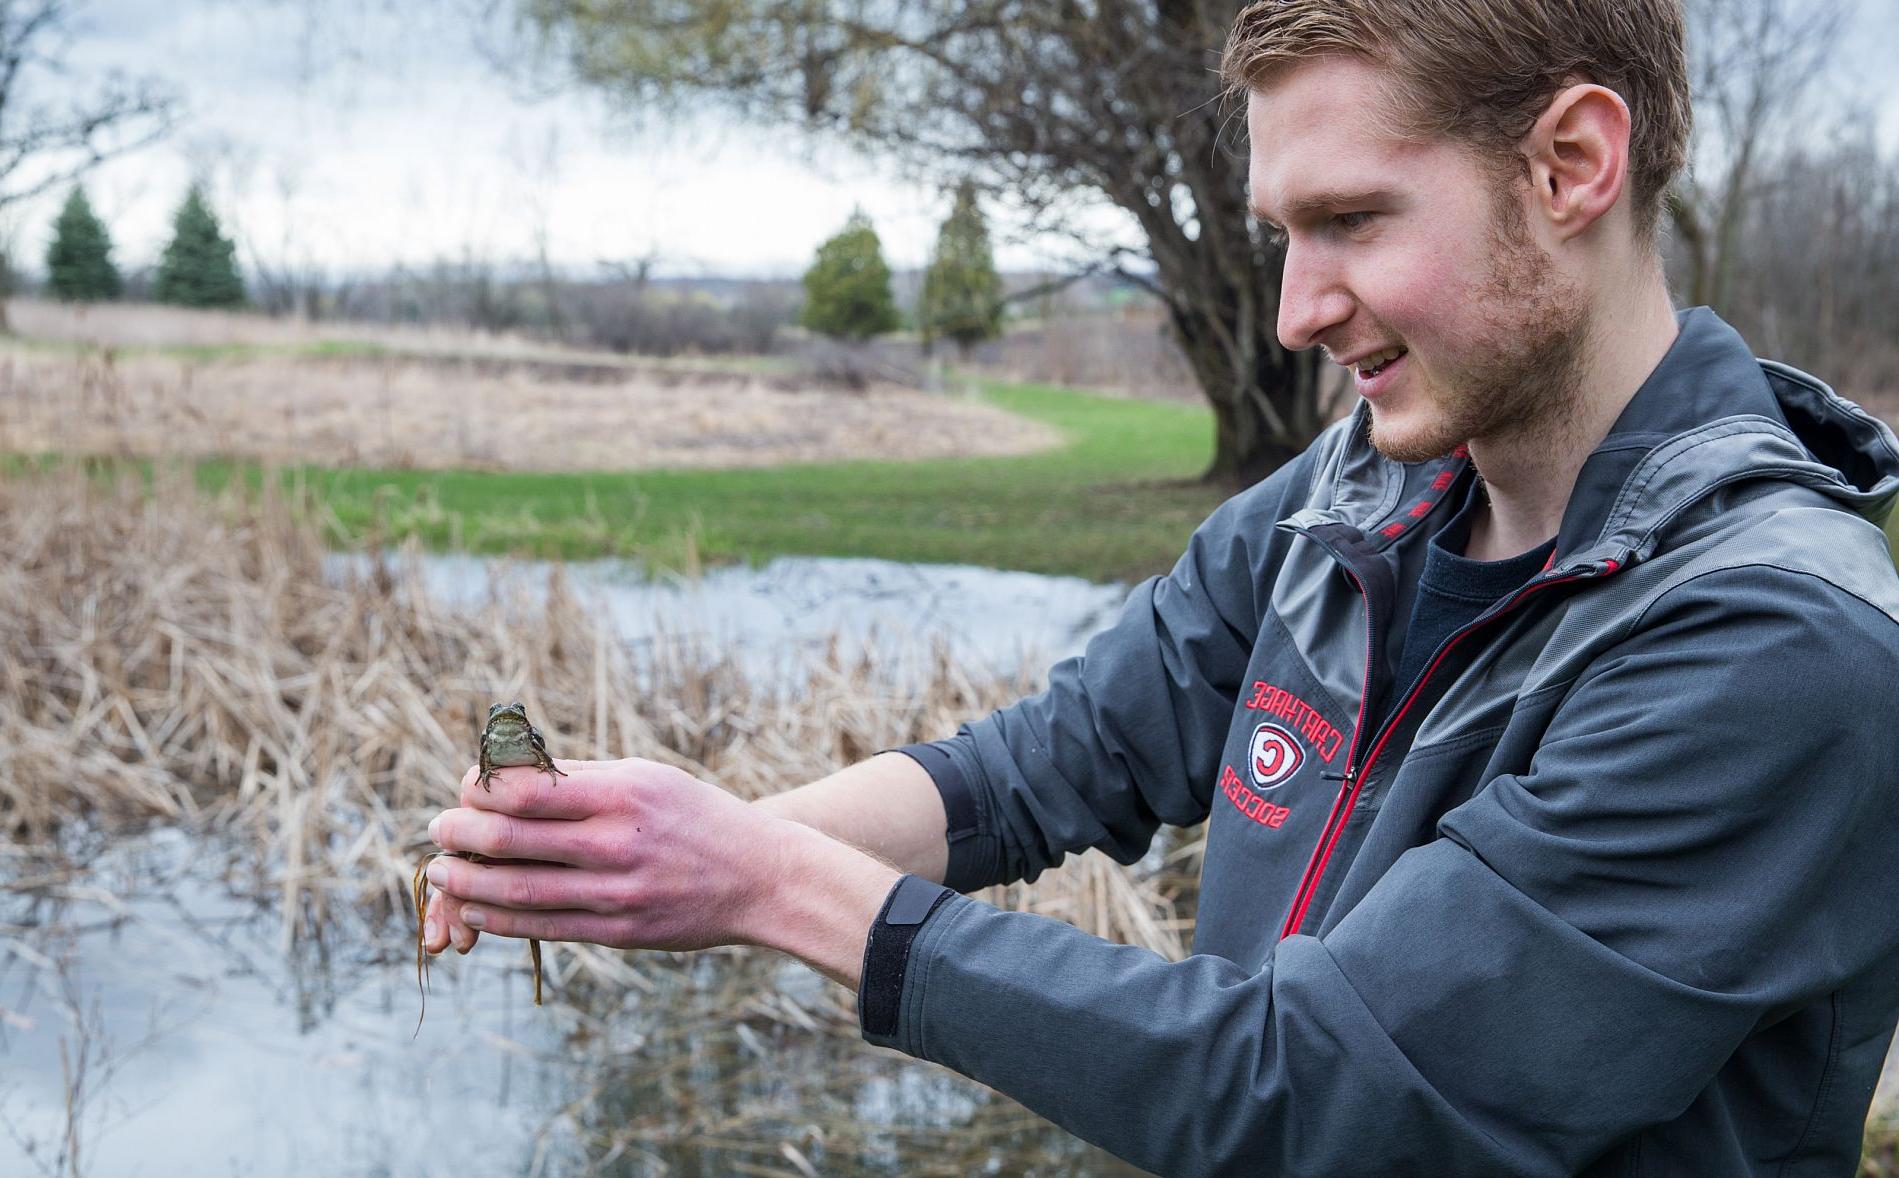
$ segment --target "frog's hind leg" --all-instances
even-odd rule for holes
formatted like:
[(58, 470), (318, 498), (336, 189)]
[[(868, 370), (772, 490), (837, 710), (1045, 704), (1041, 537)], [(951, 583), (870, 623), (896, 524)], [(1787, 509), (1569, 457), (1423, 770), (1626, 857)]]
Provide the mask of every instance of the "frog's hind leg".
[(435, 855), (426, 855), (416, 868), (412, 878), (412, 898), (416, 908), (416, 934), (418, 991), (421, 998), (421, 1009), (418, 1014), (418, 1020), (412, 1039), (418, 1034), (426, 1011), (427, 977), (427, 958), (425, 938), (425, 920), (428, 885), (425, 873), (427, 867)]
[(563, 771), (558, 769), (546, 748), (544, 740), (539, 731), (534, 731), (530, 738), (531, 744), (537, 756), (537, 767), (550, 774), (551, 777), (568, 775)]

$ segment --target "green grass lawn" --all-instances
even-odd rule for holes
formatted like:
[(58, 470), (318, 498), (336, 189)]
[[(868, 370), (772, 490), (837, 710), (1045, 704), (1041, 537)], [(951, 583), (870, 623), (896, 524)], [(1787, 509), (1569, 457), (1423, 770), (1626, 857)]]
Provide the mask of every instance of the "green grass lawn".
[[(1063, 448), (1029, 456), (897, 463), (858, 462), (785, 466), (753, 470), (542, 473), (294, 468), (281, 472), (285, 482), (307, 488), (339, 544), (417, 536), (430, 548), (572, 559), (610, 555), (637, 556), (662, 569), (796, 553), (961, 563), (1109, 580), (1134, 579), (1170, 568), (1196, 524), (1217, 505), (1222, 493), (1193, 481), (1211, 457), (1211, 415), (1203, 407), (1112, 398), (1044, 386), (992, 384), (980, 394), (992, 404), (1056, 427), (1069, 439)], [(215, 490), (236, 474), (255, 488), (264, 476), (259, 466), (208, 462), (198, 466), (200, 484)], [(1899, 554), (1899, 515), (1887, 529)]]
[[(992, 404), (1057, 427), (1070, 439), (1063, 448), (1029, 456), (897, 463), (859, 462), (783, 466), (756, 470), (603, 472), (565, 474), (299, 468), (283, 471), (286, 481), (303, 485), (343, 526), (338, 542), (417, 535), (430, 547), (550, 557), (637, 556), (663, 567), (790, 554), (879, 557), (897, 560), (965, 563), (1108, 580), (1136, 578), (1169, 569), (1195, 526), (1220, 501), (1221, 492), (1193, 481), (1211, 458), (1211, 415), (1202, 407), (1110, 398), (1048, 387), (998, 384), (981, 393)], [(215, 489), (237, 473), (255, 487), (264, 475), (255, 465), (207, 463), (199, 468), (200, 483)]]

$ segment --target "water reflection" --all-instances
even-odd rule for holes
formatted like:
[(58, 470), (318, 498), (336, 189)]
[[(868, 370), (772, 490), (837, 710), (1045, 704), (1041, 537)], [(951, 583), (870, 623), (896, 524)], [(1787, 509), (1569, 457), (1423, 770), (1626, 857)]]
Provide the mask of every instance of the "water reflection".
[(9, 861), (0, 924), (0, 1174), (68, 1173), (66, 1154), (77, 1148), (80, 1173), (163, 1175), (249, 1171), (366, 1175), (834, 1173), (1135, 1173), (1003, 1099), (947, 1071), (860, 1043), (842, 990), (799, 965), (765, 952), (631, 955), (639, 986), (569, 972), (556, 980), (557, 1002), (533, 1008), (519, 944), (494, 941), (434, 969), (427, 1020), (412, 1041), (418, 1002), (405, 919), (338, 910), (315, 924), (324, 934), (284, 944), (280, 915), (236, 866), (245, 857), (167, 830), (120, 841), (83, 869), (68, 861)]

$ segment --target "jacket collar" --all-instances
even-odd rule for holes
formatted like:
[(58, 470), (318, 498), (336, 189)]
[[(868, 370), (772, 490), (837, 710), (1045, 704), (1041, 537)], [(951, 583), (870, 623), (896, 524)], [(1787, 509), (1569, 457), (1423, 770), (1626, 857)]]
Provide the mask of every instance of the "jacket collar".
[[(1586, 460), (1577, 477), (1558, 534), (1550, 575), (1611, 571), (1651, 556), (1667, 523), (1717, 488), (1745, 479), (1774, 478), (1804, 484), (1875, 523), (1883, 523), (1899, 493), (1899, 440), (1887, 426), (1809, 375), (1779, 363), (1757, 360), (1737, 332), (1705, 306), (1678, 312), (1679, 336)], [(1441, 490), (1471, 466), (1464, 448), (1430, 463), (1398, 464), (1375, 452), (1367, 439), (1369, 405), (1361, 400), (1355, 411), (1330, 508), (1302, 511), (1284, 523), (1346, 522), (1359, 529), (1373, 546), (1382, 547), (1413, 534), (1407, 517), (1417, 511), (1417, 491)]]

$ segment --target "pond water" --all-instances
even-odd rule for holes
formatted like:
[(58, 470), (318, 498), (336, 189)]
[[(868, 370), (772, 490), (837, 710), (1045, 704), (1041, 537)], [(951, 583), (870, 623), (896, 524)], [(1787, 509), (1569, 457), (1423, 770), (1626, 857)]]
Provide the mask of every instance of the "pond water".
[[(303, 924), (323, 932), (289, 943), (270, 879), (259, 877), (248, 849), (163, 828), (133, 837), (76, 836), (57, 860), (0, 847), (0, 1174), (185, 1175), (271, 1173), (362, 1175), (965, 1173), (1111, 1174), (1136, 1172), (951, 1072), (862, 1044), (852, 1023), (834, 1017), (848, 995), (800, 964), (760, 951), (637, 956), (632, 977), (593, 979), (567, 969), (549, 979), (558, 999), (536, 1009), (519, 944), (488, 940), (466, 959), (449, 953), (433, 969), (426, 1017), (421, 1026), (409, 917), (343, 910)], [(1116, 613), (1127, 589), (1062, 578), (862, 560), (795, 559), (709, 572), (701, 581), (649, 580), (613, 561), (566, 566), (572, 587), (630, 642), (680, 640), (731, 646), (755, 676), (784, 681), (830, 633), (896, 659), (939, 639), (972, 668), (1000, 673), (1074, 652)], [(491, 562), (461, 556), (422, 558), (429, 587), (443, 602), (475, 602), (488, 595)], [(522, 561), (505, 570), (522, 592), (545, 591), (547, 566)]]
[[(78, 1173), (107, 1175), (308, 1174), (341, 1175), (701, 1174), (826, 1172), (1083, 1174), (1135, 1172), (948, 1071), (869, 1047), (822, 1015), (833, 984), (790, 960), (751, 950), (683, 957), (655, 954), (635, 987), (556, 979), (559, 1000), (536, 1009), (517, 943), (485, 943), (466, 959), (450, 955), (432, 969), (427, 1015), (417, 1032), (419, 996), (405, 927), (341, 912), (326, 923), (323, 939), (285, 946), (274, 909), (217, 848), (168, 830), (116, 841), (75, 874), (47, 862), (7, 864), (19, 887), (0, 900), (0, 1174), (69, 1173), (59, 1157), (77, 1143)], [(815, 1027), (792, 1026), (803, 1011)]]
[[(791, 683), (834, 634), (849, 648), (870, 650), (896, 666), (919, 664), (930, 643), (941, 640), (958, 663), (978, 679), (1012, 674), (1027, 661), (1033, 669), (1081, 650), (1089, 636), (1113, 622), (1128, 594), (1128, 586), (967, 566), (910, 564), (873, 559), (781, 557), (757, 569), (737, 564), (707, 570), (701, 578), (651, 577), (629, 561), (570, 562), (563, 566), (570, 588), (631, 643), (694, 642), (733, 654), (760, 683)], [(434, 599), (450, 605), (478, 605), (497, 583), (528, 595), (544, 595), (551, 564), (535, 561), (498, 562), (462, 554), (419, 557), (424, 583)], [(366, 569), (369, 557), (336, 554), (328, 559), (333, 570)]]

